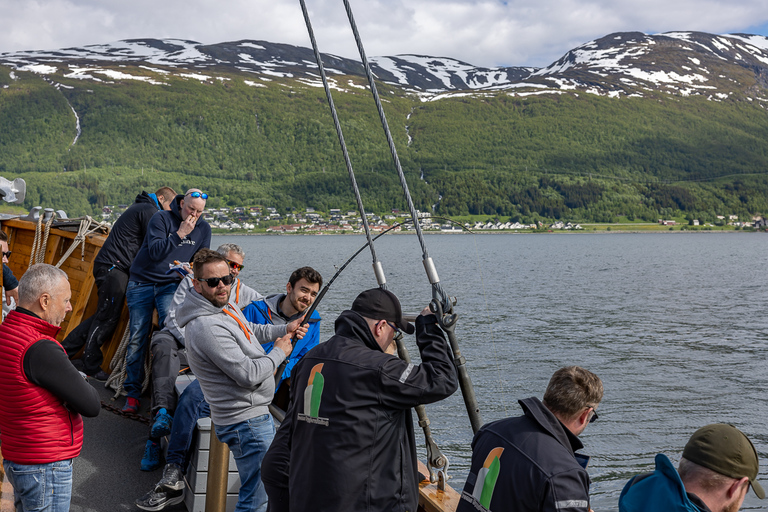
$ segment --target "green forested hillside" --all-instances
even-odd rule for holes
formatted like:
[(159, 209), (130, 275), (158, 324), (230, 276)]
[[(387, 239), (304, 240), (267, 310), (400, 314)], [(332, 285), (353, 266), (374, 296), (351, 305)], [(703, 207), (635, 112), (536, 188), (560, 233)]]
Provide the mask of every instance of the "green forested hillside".
[[(578, 92), (514, 98), (504, 92), (422, 101), (399, 90), (381, 86), (384, 107), (417, 208), (449, 215), (484, 214), (522, 219), (559, 218), (580, 221), (610, 221), (619, 215), (651, 220), (681, 213), (705, 219), (726, 213), (743, 215), (768, 212), (768, 114), (759, 104), (737, 96), (718, 102), (699, 97), (607, 98)], [(260, 204), (279, 207), (349, 208), (355, 203), (323, 89), (288, 80), (258, 81), (261, 86), (246, 85), (253, 75), (222, 72), (217, 79), (167, 78), (168, 86), (129, 80), (110, 83), (49, 76), (60, 88), (31, 73), (0, 67), (0, 175), (10, 179), (22, 176), (28, 183), (26, 206), (42, 205), (65, 209), (72, 215), (94, 212), (105, 204), (129, 203), (138, 191), (168, 184), (179, 190), (196, 185), (211, 194), (211, 206)], [(334, 95), (357, 178), (367, 209), (376, 212), (406, 206), (373, 102), (365, 90), (351, 87)], [(119, 69), (134, 76), (155, 76), (151, 70), (128, 66)], [(82, 133), (74, 145), (76, 118), (69, 105), (79, 114)]]

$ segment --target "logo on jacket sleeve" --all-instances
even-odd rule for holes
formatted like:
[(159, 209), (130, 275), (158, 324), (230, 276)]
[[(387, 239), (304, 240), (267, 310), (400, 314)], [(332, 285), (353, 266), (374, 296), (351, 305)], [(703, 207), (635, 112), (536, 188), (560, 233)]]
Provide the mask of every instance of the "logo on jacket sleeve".
[(299, 413), (297, 419), (301, 421), (328, 426), (329, 422), (328, 418), (319, 417), (319, 412), (325, 380), (321, 372), (323, 367), (324, 363), (319, 363), (312, 368), (304, 393), (303, 413)]
[(504, 448), (498, 447), (491, 450), (487, 456), (482, 467), (479, 469), (472, 494), (468, 494), (466, 490), (462, 493), (462, 499), (471, 502), (477, 510), (488, 511), (491, 502), (501, 467), (500, 458)]

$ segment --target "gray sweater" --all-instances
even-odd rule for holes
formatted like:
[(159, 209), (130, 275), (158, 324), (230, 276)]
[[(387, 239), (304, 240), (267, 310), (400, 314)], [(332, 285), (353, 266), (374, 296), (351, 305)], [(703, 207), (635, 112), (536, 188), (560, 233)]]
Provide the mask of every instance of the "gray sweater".
[[(265, 353), (252, 329), (257, 325), (247, 322), (235, 304), (230, 303), (223, 308), (216, 307), (192, 288), (177, 312), (178, 325), (185, 329), (188, 362), (199, 382), (206, 400), (210, 405), (212, 421), (216, 425), (231, 425), (266, 414), (274, 394), (274, 371), (285, 358), (284, 352), (276, 347), (269, 354)], [(275, 338), (285, 334), (287, 326), (263, 326), (275, 330), (271, 333)]]

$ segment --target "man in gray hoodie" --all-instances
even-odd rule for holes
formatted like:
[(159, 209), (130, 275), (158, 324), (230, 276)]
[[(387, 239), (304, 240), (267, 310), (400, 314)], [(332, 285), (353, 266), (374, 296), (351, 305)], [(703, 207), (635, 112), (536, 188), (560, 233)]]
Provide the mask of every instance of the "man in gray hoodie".
[(266, 511), (267, 498), (261, 478), (261, 461), (273, 439), (275, 430), (268, 408), (274, 393), (274, 372), (292, 350), (291, 338), (295, 332), (301, 338), (306, 332), (306, 326), (289, 332), (286, 325), (275, 325), (270, 327), (283, 330), (284, 335), (276, 340), (269, 354), (265, 353), (250, 324), (237, 306), (229, 302), (231, 285), (233, 280), (227, 260), (217, 252), (203, 249), (195, 255), (193, 266), (195, 275), (194, 286), (177, 312), (177, 323), (185, 329), (188, 361), (199, 382), (209, 407), (217, 438), (228, 445), (235, 458), (241, 482), (236, 512)]

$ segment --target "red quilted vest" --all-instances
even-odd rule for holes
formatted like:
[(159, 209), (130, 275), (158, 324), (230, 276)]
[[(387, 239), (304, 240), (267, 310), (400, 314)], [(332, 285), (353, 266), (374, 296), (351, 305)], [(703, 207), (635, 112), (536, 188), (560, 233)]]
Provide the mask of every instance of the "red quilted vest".
[(23, 362), (26, 351), (35, 342), (42, 339), (53, 339), (60, 329), (38, 318), (11, 310), (0, 329), (0, 440), (3, 458), (18, 464), (43, 464), (77, 457), (81, 451), (83, 438), (83, 423), (80, 415), (67, 410), (59, 399), (49, 391), (30, 382), (24, 373)]

